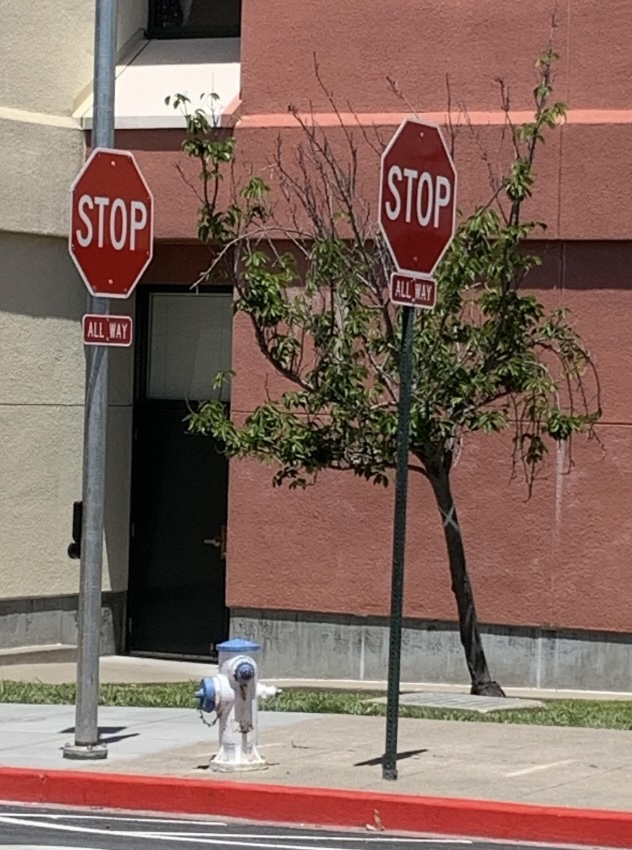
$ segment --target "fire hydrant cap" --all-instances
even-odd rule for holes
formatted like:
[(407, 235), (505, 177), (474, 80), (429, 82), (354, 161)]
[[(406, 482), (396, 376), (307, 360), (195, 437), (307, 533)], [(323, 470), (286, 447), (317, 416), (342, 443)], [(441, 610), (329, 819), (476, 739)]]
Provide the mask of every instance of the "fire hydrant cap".
[(218, 652), (230, 652), (247, 654), (251, 652), (258, 652), (262, 647), (256, 643), (243, 638), (235, 638), (217, 645), (216, 648)]
[(199, 689), (195, 695), (198, 700), (198, 706), (200, 710), (209, 713), (216, 710), (217, 694), (214, 679), (211, 677), (206, 677), (201, 680)]
[(234, 675), (237, 681), (246, 682), (255, 678), (255, 667), (250, 661), (241, 661), (236, 667)]

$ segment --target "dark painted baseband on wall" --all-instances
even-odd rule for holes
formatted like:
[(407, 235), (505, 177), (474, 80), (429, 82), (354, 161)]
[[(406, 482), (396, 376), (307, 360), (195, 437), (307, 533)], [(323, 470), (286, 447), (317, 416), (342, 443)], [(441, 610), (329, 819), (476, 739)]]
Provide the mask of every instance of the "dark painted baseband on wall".
[[(7, 649), (19, 647), (58, 644), (74, 645), (77, 641), (77, 595), (65, 595), (61, 596), (0, 600), (0, 648)], [(124, 629), (127, 592), (104, 592), (103, 597), (101, 635), (101, 654), (113, 654), (124, 651)]]
[[(388, 655), (388, 619), (379, 617), (359, 617), (354, 615), (234, 608), (231, 612), (231, 635), (249, 638), (262, 644), (262, 669), (264, 677), (342, 679), (380, 681), (386, 678)], [(632, 634), (484, 625), (482, 633), (492, 675), (505, 686), (627, 692), (632, 689)], [(465, 684), (468, 678), (457, 625), (452, 623), (406, 619), (403, 624), (402, 681)]]

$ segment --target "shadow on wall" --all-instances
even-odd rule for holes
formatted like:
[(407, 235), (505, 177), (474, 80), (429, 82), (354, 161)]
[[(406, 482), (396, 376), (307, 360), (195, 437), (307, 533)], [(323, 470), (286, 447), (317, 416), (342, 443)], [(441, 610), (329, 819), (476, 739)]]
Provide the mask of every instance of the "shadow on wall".
[(27, 315), (39, 318), (53, 317), (79, 322), (86, 308), (86, 289), (70, 258), (66, 240), (60, 238), (0, 232), (0, 255), (2, 259), (0, 269), (0, 313)]
[[(35, 441), (33, 468), (42, 469), (53, 483), (48, 501), (33, 495), (12, 465), (3, 464), (5, 491), (11, 495), (3, 506), (8, 512), (2, 519), (6, 524), (16, 512), (27, 512), (41, 527), (48, 526), (55, 537), (46, 539), (47, 555), (59, 558), (59, 563), (72, 572), (75, 562), (68, 561), (65, 548), (71, 539), (72, 502), (81, 499), (82, 427), (84, 388), (84, 351), (81, 342), (81, 319), (87, 308), (87, 290), (68, 254), (67, 240), (61, 238), (0, 232), (0, 348), (13, 354), (6, 376), (9, 388), (1, 401), (15, 408), (27, 403), (25, 432)], [(106, 559), (104, 570), (113, 593), (125, 593), (127, 582), (133, 381), (133, 352), (128, 349), (114, 349), (110, 361), (110, 406), (107, 447), (107, 499), (105, 523)], [(56, 444), (57, 434), (39, 430), (49, 422), (76, 434), (74, 442), (59, 439), (59, 450), (47, 451), (48, 441)], [(114, 304), (118, 312), (133, 312), (132, 300)], [(63, 579), (69, 590), (78, 590), (78, 564), (75, 577)]]
[(534, 240), (529, 243), (529, 253), (541, 257), (542, 265), (531, 270), (526, 278), (525, 286), (533, 290), (546, 290), (554, 288), (568, 291), (598, 289), (630, 289), (630, 268), (632, 264), (632, 242), (612, 241), (552, 241)]
[[(214, 64), (235, 64), (241, 62), (240, 37), (225, 37), (223, 38), (214, 38), (210, 44), (208, 39), (200, 39), (186, 40), (183, 45), (182, 40), (174, 39), (160, 44), (160, 50), (161, 56), (166, 57), (170, 65), (175, 65)], [(133, 60), (133, 64), (137, 66), (155, 66), (157, 51), (151, 41), (145, 47)]]

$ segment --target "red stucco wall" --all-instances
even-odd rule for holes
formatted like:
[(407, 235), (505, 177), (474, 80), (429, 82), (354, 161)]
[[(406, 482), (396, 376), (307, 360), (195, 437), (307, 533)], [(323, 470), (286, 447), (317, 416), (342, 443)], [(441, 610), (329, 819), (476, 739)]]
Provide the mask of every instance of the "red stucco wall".
[(415, 108), (425, 112), (445, 109), (445, 76), (449, 73), (455, 102), (464, 101), (469, 109), (497, 109), (498, 101), (493, 79), (501, 76), (512, 86), (514, 108), (530, 107), (530, 90), (520, 84), (532, 81), (531, 63), (547, 43), (552, 15), (557, 14), (555, 42), (561, 57), (558, 75), (559, 95), (576, 109), (630, 109), (628, 43), (632, 23), (632, 9), (626, 0), (609, 0), (607, 6), (582, 0), (531, 0), (527, 3), (519, 0), (398, 0), (387, 4), (382, 0), (345, 0), (344, 4), (323, 0), (306, 0), (298, 5), (292, 0), (244, 0), (243, 35), (243, 99), (247, 113), (284, 112), (288, 103), (319, 110), (329, 108), (314, 77), (313, 64), (315, 54), (324, 80), (341, 105), (350, 101), (357, 111), (393, 111), (402, 107), (385, 82), (387, 75), (396, 79)]
[[(349, 0), (335, 5), (328, 0), (244, 0), (241, 121), (236, 129), (241, 166), (258, 173), (274, 185), (273, 150), (280, 133), (289, 152), (301, 137), (287, 111), (288, 104), (313, 108), (339, 151), (345, 139), (314, 76), (313, 55), (316, 51), (322, 77), (343, 111), (351, 104), (361, 121), (387, 139), (407, 109), (388, 88), (387, 75), (394, 77), (418, 111), (441, 118), (446, 106), (445, 74), (450, 74), (453, 103), (467, 105), (478, 139), (461, 125), (456, 150), (462, 210), (489, 198), (488, 177), (478, 142), (502, 161), (509, 151), (498, 147), (502, 124), (495, 76), (502, 76), (511, 87), (513, 109), (528, 110), (534, 81), (533, 60), (547, 42), (552, 9), (559, 11), (556, 44), (562, 56), (556, 76), (556, 96), (570, 104), (569, 121), (552, 135), (539, 155), (537, 197), (527, 213), (547, 222), (546, 264), (534, 284), (548, 303), (570, 306), (577, 326), (594, 353), (602, 381), (604, 416), (598, 431), (603, 445), (575, 443), (573, 471), (565, 474), (565, 457), (551, 456), (529, 502), (521, 480), (509, 484), (510, 446), (507, 438), (467, 438), (453, 477), (481, 618), (490, 623), (632, 631), (630, 551), (632, 546), (632, 479), (631, 324), (632, 118), (628, 43), (632, 30), (632, 4), (627, 0), (610, 0), (608, 8), (581, 0), (517, 2), (470, 0), (447, 4), (429, 0)], [(385, 614), (388, 606), (393, 494), (338, 473), (327, 474), (304, 493), (270, 488), (271, 471), (253, 462), (232, 463), (229, 502), (228, 605), (242, 607)], [(454, 619), (439, 519), (426, 484), (412, 478), (405, 613), (416, 617)], [(194, 237), (197, 201), (173, 165), (179, 159), (193, 176), (196, 169), (181, 159), (178, 131), (119, 134), (119, 144), (134, 148), (155, 196), (159, 239), (178, 242)], [(235, 324), (233, 410), (244, 415), (263, 397), (264, 367), (244, 318)], [(360, 183), (363, 195), (373, 204), (377, 193), (377, 157), (365, 147), (361, 156)], [(151, 272), (156, 279), (184, 268), (168, 251)], [(193, 267), (205, 258), (196, 252)]]
[[(632, 350), (625, 342), (632, 304), (626, 273), (632, 259), (632, 246), (609, 243), (577, 244), (549, 245), (540, 281), (555, 288), (537, 292), (548, 304), (570, 306), (577, 328), (594, 351), (602, 379), (604, 416), (598, 432), (602, 444), (578, 440), (574, 445), (572, 471), (563, 450), (548, 459), (530, 501), (522, 478), (511, 481), (511, 444), (506, 437), (466, 437), (454, 475), (454, 488), (482, 619), (490, 623), (631, 631), (632, 617), (628, 602), (632, 589), (629, 554), (632, 543), (632, 435), (629, 396)], [(253, 462), (234, 462), (231, 476), (228, 599), (231, 606), (383, 614), (388, 611), (393, 493), (336, 472), (322, 476), (316, 485), (303, 492), (271, 489), (271, 471)], [(410, 496), (406, 607), (408, 616), (453, 619), (453, 609), (440, 523), (428, 484), (413, 477)], [(265, 363), (254, 345), (247, 322), (240, 317), (235, 324), (234, 360), (243, 364), (233, 385), (233, 408), (238, 415), (264, 399)]]

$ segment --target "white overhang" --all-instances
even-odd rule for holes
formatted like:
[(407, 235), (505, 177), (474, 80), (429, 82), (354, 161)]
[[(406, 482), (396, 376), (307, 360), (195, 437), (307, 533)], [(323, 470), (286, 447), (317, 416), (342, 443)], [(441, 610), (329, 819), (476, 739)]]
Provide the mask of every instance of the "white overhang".
[[(183, 128), (185, 123), (182, 113), (165, 104), (165, 97), (177, 94), (187, 95), (191, 100), (191, 110), (200, 106), (200, 95), (218, 95), (212, 104), (216, 115), (232, 111), (239, 98), (240, 88), (240, 38), (210, 39), (195, 39), (152, 40), (142, 42), (128, 62), (117, 64), (115, 104), (115, 128), (120, 129), (140, 129)], [(75, 111), (74, 116), (85, 130), (92, 129), (92, 94)], [(204, 106), (208, 113), (211, 102), (208, 98)]]

